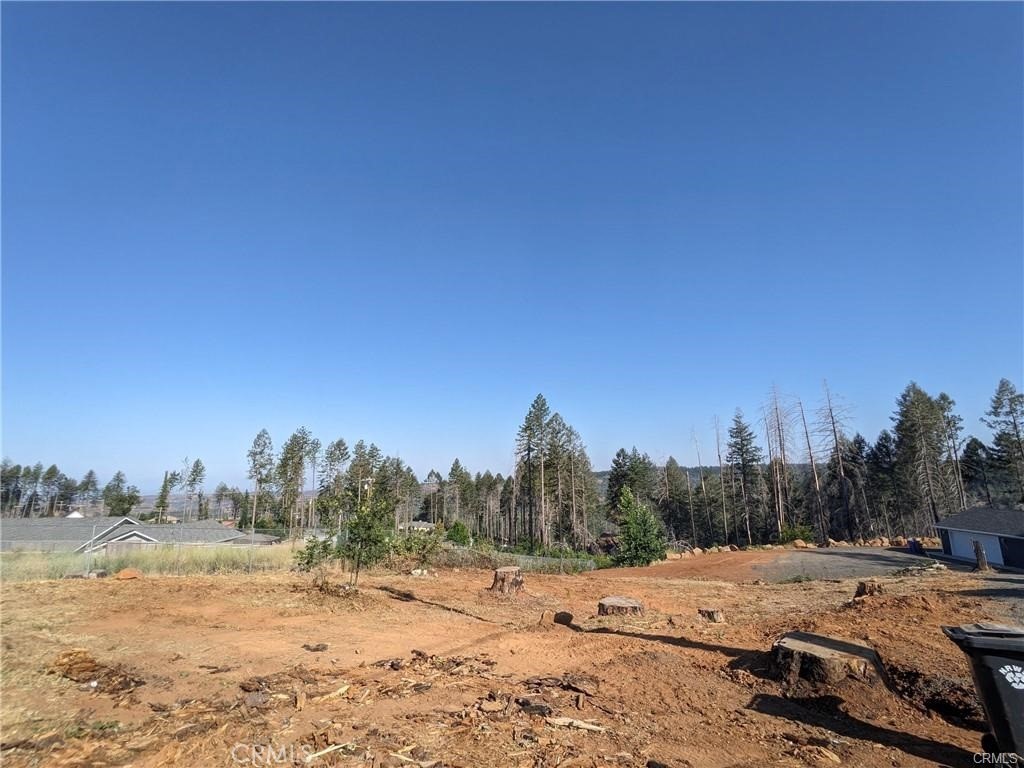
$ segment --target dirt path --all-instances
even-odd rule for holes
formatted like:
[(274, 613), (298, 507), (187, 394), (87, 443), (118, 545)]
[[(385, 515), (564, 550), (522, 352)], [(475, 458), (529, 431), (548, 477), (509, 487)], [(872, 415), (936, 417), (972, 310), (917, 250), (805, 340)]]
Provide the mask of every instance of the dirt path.
[[(970, 706), (941, 715), (921, 707), (921, 696), (853, 682), (837, 689), (788, 688), (770, 675), (767, 651), (778, 634), (796, 628), (869, 641), (909, 687), (920, 679), (947, 681), (943, 701), (970, 689), (969, 670), (960, 652), (940, 634), (939, 625), (1006, 617), (1004, 605), (980, 595), (986, 583), (970, 574), (887, 579), (884, 596), (850, 604), (855, 582), (741, 585), (771, 553), (735, 553), (705, 558), (698, 581), (680, 576), (688, 562), (575, 576), (527, 575), (527, 593), (510, 600), (487, 593), (489, 572), (445, 572), (427, 579), (385, 574), (369, 577), (356, 596), (320, 596), (292, 575), (48, 582), (2, 585), (4, 765), (238, 765), (238, 744), (251, 759), (253, 744), (318, 749), (347, 745), (316, 759), (315, 765), (436, 766), (584, 767), (822, 765), (883, 766), (970, 765), (981, 735), (969, 726)], [(82, 647), (100, 665), (121, 666), (146, 682), (135, 690), (107, 693), (49, 672), (58, 653)], [(597, 600), (615, 592), (644, 600), (644, 617), (596, 617)], [(726, 624), (710, 624), (697, 616), (698, 607), (724, 610)], [(544, 610), (571, 613), (567, 625), (538, 624)], [(559, 725), (557, 717), (589, 722), (597, 731)], [(302, 648), (319, 642), (328, 645), (320, 654)]]

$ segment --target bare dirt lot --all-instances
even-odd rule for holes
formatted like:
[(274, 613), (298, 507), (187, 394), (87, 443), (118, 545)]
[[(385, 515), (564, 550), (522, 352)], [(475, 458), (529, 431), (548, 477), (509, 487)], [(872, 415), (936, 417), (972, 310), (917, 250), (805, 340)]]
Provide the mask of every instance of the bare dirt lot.
[[(367, 577), (357, 593), (319, 594), (296, 574), (35, 582), (3, 585), (2, 761), (9, 766), (210, 765), (546, 766), (970, 766), (979, 747), (981, 723), (966, 660), (938, 629), (943, 624), (1010, 620), (1024, 593), (1019, 581), (949, 572), (883, 578), (883, 594), (852, 601), (857, 580), (766, 583), (741, 552), (708, 556), (684, 577), (671, 563), (646, 569), (596, 572), (579, 576), (526, 575), (526, 593), (506, 599), (488, 593), (489, 571), (442, 571), (432, 578), (382, 574)], [(847, 680), (840, 684), (784, 683), (773, 677), (769, 652), (774, 640), (789, 630), (804, 630), (870, 643), (885, 664), (885, 681)], [(644, 616), (596, 617), (597, 600), (612, 593), (640, 598), (646, 606)], [(711, 623), (697, 615), (700, 607), (723, 610), (726, 623)], [(545, 610), (563, 623), (540, 622)]]

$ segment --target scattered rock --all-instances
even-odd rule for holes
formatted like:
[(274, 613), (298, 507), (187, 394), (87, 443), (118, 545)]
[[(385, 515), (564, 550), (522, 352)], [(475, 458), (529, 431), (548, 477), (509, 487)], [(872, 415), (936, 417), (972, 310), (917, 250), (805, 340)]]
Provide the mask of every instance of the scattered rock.
[(799, 549), (803, 549), (808, 547), (807, 543), (801, 539), (795, 539), (792, 543), (793, 547)]
[(691, 551), (694, 556), (699, 556), (703, 554), (704, 554), (704, 550), (698, 547), (694, 547)]
[(99, 578), (105, 578), (109, 575), (107, 570), (97, 570), (96, 571), (92, 571), (88, 574), (88, 578), (92, 579)]

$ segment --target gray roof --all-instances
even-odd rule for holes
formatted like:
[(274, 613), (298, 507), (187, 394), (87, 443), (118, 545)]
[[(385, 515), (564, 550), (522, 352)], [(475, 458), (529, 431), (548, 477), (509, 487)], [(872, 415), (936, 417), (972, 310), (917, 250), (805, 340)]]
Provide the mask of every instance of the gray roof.
[(163, 543), (212, 544), (231, 541), (243, 537), (244, 533), (211, 520), (174, 524), (141, 524), (131, 517), (96, 517), (92, 518), (11, 518), (0, 521), (0, 548), (7, 550), (78, 551), (99, 546), (108, 541), (113, 541), (133, 533), (139, 534), (145, 539)]
[(121, 526), (134, 526), (138, 523), (130, 517), (96, 517), (94, 518), (10, 518), (0, 521), (0, 540), (6, 545), (13, 545), (36, 542), (50, 542), (57, 545), (81, 545), (91, 539), (94, 534), (98, 537)]
[(989, 507), (978, 507), (968, 509), (944, 519), (935, 525), (940, 528), (969, 531), (1024, 538), (1024, 511), (1011, 509), (1000, 509)]
[(107, 541), (114, 541), (122, 537), (128, 537), (132, 532), (161, 543), (211, 544), (230, 541), (244, 536), (241, 532), (218, 524), (211, 526), (204, 524), (195, 524), (190, 522), (178, 524), (141, 524), (116, 531), (111, 535), (103, 538)]

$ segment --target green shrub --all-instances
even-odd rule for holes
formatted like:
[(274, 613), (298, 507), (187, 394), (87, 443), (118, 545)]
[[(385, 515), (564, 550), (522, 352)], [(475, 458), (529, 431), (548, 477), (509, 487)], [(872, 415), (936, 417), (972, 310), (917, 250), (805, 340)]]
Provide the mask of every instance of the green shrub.
[(471, 541), (470, 533), (466, 525), (460, 521), (456, 521), (448, 530), (446, 536), (447, 540), (459, 545), (468, 546)]
[(784, 527), (779, 535), (779, 543), (784, 544), (799, 539), (806, 541), (813, 541), (814, 537), (814, 532), (808, 525), (796, 525)]

